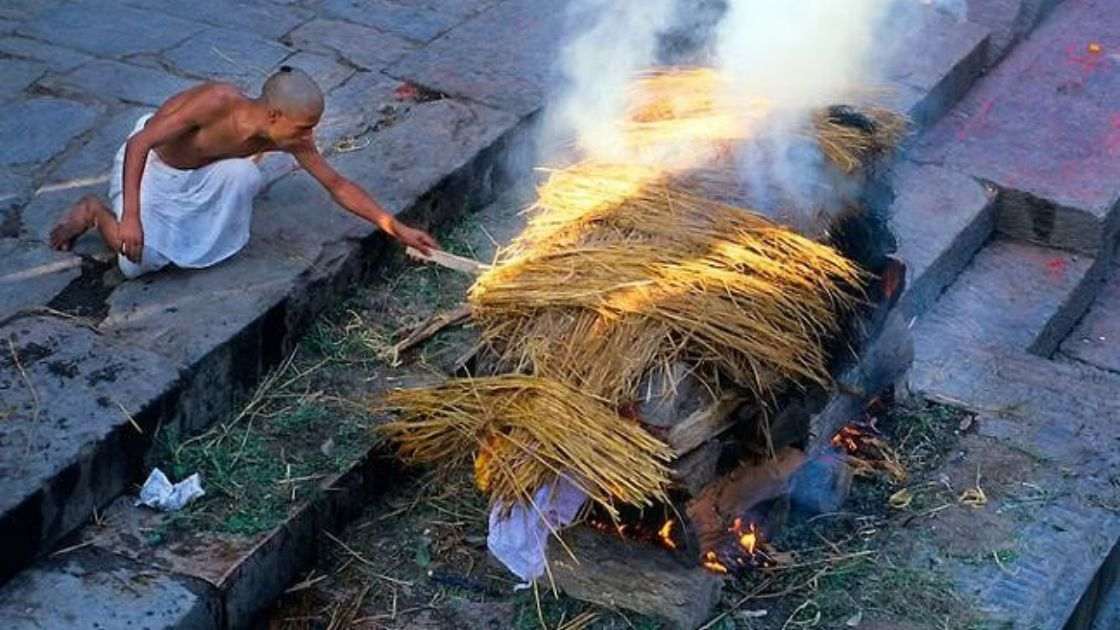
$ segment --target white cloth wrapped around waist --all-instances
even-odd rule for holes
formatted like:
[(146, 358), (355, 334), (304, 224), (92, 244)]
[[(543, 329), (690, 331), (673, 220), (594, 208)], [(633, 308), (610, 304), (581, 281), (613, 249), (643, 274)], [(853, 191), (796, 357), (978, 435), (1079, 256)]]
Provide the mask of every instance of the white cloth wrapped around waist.
[[(173, 168), (162, 161), (153, 149), (148, 155), (141, 183), (140, 200), (141, 220), (146, 256), (150, 250), (179, 267), (196, 268), (211, 266), (237, 253), (249, 240), (253, 199), (261, 189), (263, 177), (257, 165), (248, 158), (223, 159), (199, 168), (186, 170)], [(122, 145), (116, 156), (110, 182), (110, 196), (113, 210), (119, 220), (123, 213), (123, 169), (125, 146)], [(140, 117), (130, 136), (141, 130), (152, 115)]]

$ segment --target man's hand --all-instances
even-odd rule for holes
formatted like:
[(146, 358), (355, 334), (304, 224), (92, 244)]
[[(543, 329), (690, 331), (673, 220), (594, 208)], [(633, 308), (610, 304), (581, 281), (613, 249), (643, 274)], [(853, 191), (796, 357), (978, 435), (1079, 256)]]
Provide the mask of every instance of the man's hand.
[(392, 235), (403, 245), (407, 247), (411, 247), (426, 255), (430, 254), (433, 249), (437, 250), (441, 249), (437, 241), (427, 233), (421, 230), (411, 228), (395, 220)]
[(142, 227), (139, 219), (132, 219), (124, 218), (118, 226), (118, 237), (120, 244), (120, 251), (119, 253), (134, 263), (139, 264), (142, 256), (144, 240), (143, 239)]

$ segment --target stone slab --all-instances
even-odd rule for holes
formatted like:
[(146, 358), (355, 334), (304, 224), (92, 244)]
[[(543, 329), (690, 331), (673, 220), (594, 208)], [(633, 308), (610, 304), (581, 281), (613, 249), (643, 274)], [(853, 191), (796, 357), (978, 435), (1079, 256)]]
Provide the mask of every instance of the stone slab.
[(1120, 269), (1113, 268), (1111, 277), (1106, 283), (1086, 315), (1060, 347), (1063, 355), (1105, 370), (1120, 373)]
[(220, 80), (233, 82), (244, 89), (258, 88), (279, 63), (292, 54), (293, 50), (277, 42), (248, 34), (243, 31), (229, 29), (209, 28), (194, 35), (170, 50), (163, 53), (160, 57), (181, 72), (207, 80)]
[(297, 48), (313, 52), (337, 54), (354, 66), (368, 70), (378, 71), (393, 63), (415, 46), (403, 38), (367, 27), (340, 21), (321, 19), (315, 19), (301, 26), (285, 37), (284, 41)]
[(510, 0), (486, 10), (423, 48), (409, 54), (387, 70), (388, 74), (440, 92), (473, 100), (522, 116), (530, 114), (540, 107), (549, 87), (558, 48), (565, 32), (566, 2), (542, 3), (531, 0)]
[(898, 254), (907, 265), (909, 276), (906, 291), (901, 299), (900, 307), (910, 318), (924, 313), (967, 265), (974, 255), (987, 241), (995, 226), (994, 192), (969, 177), (935, 166), (921, 166), (903, 161), (895, 168), (892, 179), (895, 197), (890, 213), (892, 226), (899, 245)]
[(921, 95), (907, 110), (917, 125), (924, 127), (936, 121), (963, 96), (983, 71), (988, 44), (989, 30), (971, 22), (958, 20), (923, 3), (897, 4), (891, 22), (883, 29), (891, 34), (889, 41), (884, 44), (883, 57), (890, 60), (884, 71), (884, 77), (889, 84), (912, 89)]
[(82, 549), (42, 563), (21, 574), (0, 589), (0, 617), (9, 630), (27, 630), (75, 628), (96, 628), (100, 630), (215, 630), (221, 627), (218, 612), (201, 588), (182, 578), (175, 577), (108, 554)]
[(1017, 44), (1028, 35), (1061, 0), (967, 0), (967, 17), (969, 21), (984, 25), (992, 31), (992, 37), (985, 61), (985, 67), (994, 66)]
[(47, 97), (42, 97), (0, 105), (0, 137), (5, 138), (5, 149), (0, 160), (0, 165), (7, 165), (42, 162), (48, 160), (65, 149), (72, 140), (92, 127), (99, 113), (99, 108), (69, 100)]
[(64, 0), (7, 0), (2, 4), (0, 4), (0, 18), (21, 22), (30, 20), (43, 13), (53, 9), (62, 4)]
[(198, 83), (197, 82), (156, 70), (108, 60), (98, 60), (79, 67), (65, 74), (49, 76), (40, 83), (47, 89), (75, 97), (84, 98), (92, 97), (108, 101), (115, 99), (134, 105), (158, 107), (169, 97)]
[(44, 244), (0, 237), (0, 322), (23, 309), (41, 306), (47, 303), (81, 275), (81, 260), (72, 254), (54, 251)]
[(0, 58), (0, 102), (12, 100), (25, 95), (26, 88), (31, 85), (46, 73), (47, 69), (46, 65), (38, 62), (18, 59)]
[(1101, 270), (1092, 259), (1072, 253), (1038, 247), (1030, 244), (997, 240), (982, 249), (933, 307), (919, 320), (916, 349), (918, 357), (932, 357), (955, 353), (958, 345), (984, 350), (1011, 350), (1049, 356), (1084, 312), (1096, 291)]
[(301, 51), (285, 59), (284, 63), (303, 70), (312, 76), (323, 91), (328, 92), (342, 85), (355, 74), (354, 68), (339, 61), (333, 53), (323, 54)]
[[(7, 552), (0, 559), (0, 581), (90, 517), (93, 510), (103, 506), (140, 475), (139, 467), (146, 442), (171, 401), (166, 395), (176, 385), (180, 372), (164, 359), (135, 345), (116, 345), (81, 323), (48, 316), (31, 316), (12, 319), (0, 327), (5, 352), (0, 355), (0, 381), (5, 419), (0, 425), (0, 537)], [(20, 358), (17, 366), (12, 351)]]
[(0, 38), (0, 53), (20, 58), (34, 60), (48, 64), (56, 72), (69, 70), (91, 60), (90, 56), (70, 49), (52, 45), (36, 40), (24, 37), (10, 36)]
[[(327, 153), (336, 152), (336, 144), (344, 138), (351, 139), (368, 132), (375, 127), (386, 127), (407, 113), (410, 105), (394, 98), (394, 90), (399, 86), (399, 82), (380, 73), (358, 72), (343, 84), (327, 94), (325, 111), (315, 130), (315, 138), (320, 150)], [(352, 148), (359, 145), (347, 145)]]
[(371, 191), (384, 206), (396, 212), (402, 211), (448, 176), (465, 167), (481, 148), (491, 146), (518, 124), (518, 118), (502, 111), (454, 99), (444, 99), (414, 105), (403, 119), (370, 135), (371, 142), (366, 149), (340, 155), (331, 160), (338, 171)]
[[(123, 497), (103, 512), (104, 527), (85, 527), (77, 538), (100, 551), (119, 555), (150, 569), (159, 569), (178, 576), (185, 576), (211, 586), (227, 628), (248, 628), (260, 612), (302, 575), (320, 552), (321, 531), (339, 529), (403, 474), (395, 457), (374, 446), (347, 470), (324, 480), (311, 500), (294, 505), (286, 520), (272, 530), (248, 537), (211, 531), (197, 532), (174, 532), (165, 540), (151, 543), (151, 531), (167, 531), (167, 521), (172, 517), (134, 506), (129, 498)], [(144, 607), (154, 607), (153, 603), (145, 602)]]
[(464, 17), (455, 12), (444, 12), (415, 3), (402, 3), (389, 0), (366, 0), (359, 2), (352, 0), (323, 0), (316, 5), (317, 11), (326, 17), (367, 26), (420, 43), (431, 41), (461, 22)]
[(168, 15), (129, 7), (113, 2), (88, 0), (67, 4), (41, 14), (28, 22), (19, 30), (19, 34), (103, 57), (119, 57), (140, 53), (154, 53), (170, 47), (203, 28), (199, 23), (172, 17)]
[[(997, 185), (1002, 190), (999, 229), (1010, 236), (1098, 255), (1116, 231), (1120, 193), (1120, 113), (1113, 101), (1120, 88), (1120, 12), (1107, 0), (1080, 0), (1061, 4), (1031, 38), (1021, 44), (971, 91), (955, 110), (917, 143), (910, 154), (918, 161), (940, 164)], [(1089, 52), (1091, 42), (1103, 47), (1099, 53)]]
[[(104, 185), (105, 192), (100, 196), (104, 199), (108, 189), (108, 177), (111, 170), (114, 157), (133, 129), (140, 117), (155, 110), (147, 107), (127, 107), (115, 112), (97, 124), (88, 142), (75, 151), (59, 161), (47, 177), (41, 191), (46, 192), (54, 189), (97, 184)], [(46, 232), (41, 232), (41, 236), (46, 236)]]
[(125, 0), (128, 4), (184, 19), (259, 35), (268, 38), (278, 38), (312, 17), (312, 13), (298, 6), (281, 6), (276, 3), (265, 0), (238, 0), (234, 3), (227, 0), (195, 0), (191, 2), (167, 2), (163, 0)]

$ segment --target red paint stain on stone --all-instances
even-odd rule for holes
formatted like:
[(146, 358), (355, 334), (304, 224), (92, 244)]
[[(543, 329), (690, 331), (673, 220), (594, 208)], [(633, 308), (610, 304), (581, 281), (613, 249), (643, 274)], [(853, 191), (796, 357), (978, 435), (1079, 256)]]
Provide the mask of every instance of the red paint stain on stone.
[(1066, 260), (1059, 258), (1054, 258), (1046, 263), (1048, 274), (1051, 279), (1056, 281), (1061, 280), (1064, 276), (1068, 265)]
[(1072, 44), (1067, 47), (1066, 54), (1067, 60), (1073, 65), (1079, 67), (1083, 76), (1087, 76), (1097, 71), (1108, 58), (1104, 54), (1088, 52), (1083, 44)]
[(987, 120), (995, 104), (995, 98), (987, 98), (981, 105), (978, 111), (972, 116), (964, 120), (957, 132), (957, 136), (958, 140), (963, 140), (975, 134), (987, 124)]
[(1106, 133), (1105, 146), (1107, 151), (1110, 156), (1120, 156), (1120, 113), (1113, 113), (1110, 118), (1109, 125)]

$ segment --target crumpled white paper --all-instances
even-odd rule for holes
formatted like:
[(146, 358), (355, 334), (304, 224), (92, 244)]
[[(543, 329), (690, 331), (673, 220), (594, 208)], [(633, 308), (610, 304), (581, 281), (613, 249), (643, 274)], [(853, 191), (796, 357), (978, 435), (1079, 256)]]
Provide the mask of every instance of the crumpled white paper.
[(160, 469), (154, 468), (140, 490), (137, 506), (144, 505), (160, 511), (166, 512), (179, 510), (196, 498), (205, 495), (201, 485), (201, 478), (198, 473), (193, 474), (176, 484), (172, 484), (164, 473)]
[(489, 518), (489, 531), (487, 541), (490, 552), (512, 572), (528, 583), (544, 574), (548, 541), (551, 531), (568, 525), (576, 518), (587, 497), (580, 489), (564, 479), (559, 479), (554, 485), (539, 487), (533, 498), (535, 506), (520, 504), (513, 507), (506, 518), (501, 518), (499, 506), (492, 509)]

